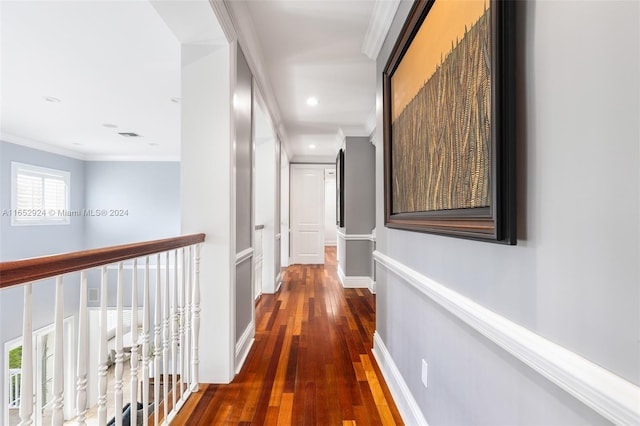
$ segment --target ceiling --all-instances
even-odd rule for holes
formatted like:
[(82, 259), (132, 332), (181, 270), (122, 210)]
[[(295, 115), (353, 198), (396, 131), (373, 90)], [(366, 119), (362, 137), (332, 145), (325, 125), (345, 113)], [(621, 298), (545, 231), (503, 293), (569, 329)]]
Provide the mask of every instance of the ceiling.
[[(207, 13), (212, 22), (215, 18), (206, 0), (174, 2), (126, 1), (1, 1), (1, 135), (3, 140), (39, 147), (86, 159), (178, 159), (180, 150), (180, 40), (199, 38), (225, 38), (217, 24), (208, 24), (205, 36), (194, 31), (191, 25), (179, 27), (160, 18), (184, 13), (184, 5), (200, 5), (191, 9), (189, 23)], [(259, 59), (261, 92), (269, 98), (267, 104), (290, 158), (334, 158), (338, 148), (338, 133), (367, 135), (372, 131), (375, 103), (375, 62), (361, 51), (376, 6), (374, 0), (264, 0), (242, 1), (226, 1), (228, 9), (244, 8), (243, 21), (239, 22), (240, 32), (251, 32), (256, 52), (248, 52)], [(140, 137), (123, 137), (119, 132), (135, 132)], [(306, 105), (309, 97), (317, 97), (317, 106)]]

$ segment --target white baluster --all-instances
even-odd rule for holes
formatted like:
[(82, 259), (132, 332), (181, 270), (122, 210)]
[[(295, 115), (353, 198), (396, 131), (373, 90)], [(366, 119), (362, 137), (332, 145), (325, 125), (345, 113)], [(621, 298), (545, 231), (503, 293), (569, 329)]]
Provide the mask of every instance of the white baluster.
[(186, 248), (180, 249), (181, 255), (181, 266), (182, 270), (180, 288), (180, 292), (179, 315), (180, 319), (179, 324), (179, 348), (180, 370), (181, 377), (180, 382), (180, 397), (182, 400), (185, 396), (184, 389), (184, 385), (186, 377), (185, 371), (186, 367), (185, 359), (186, 341), (185, 333), (186, 329), (185, 325), (186, 319), (186, 299), (185, 295), (186, 287), (186, 264), (185, 260), (186, 252)]
[(23, 332), (22, 358), (21, 395), (19, 412), (21, 421), (20, 426), (29, 426), (33, 424), (32, 418), (33, 412), (33, 355), (32, 332), (32, 284), (28, 284), (24, 286), (24, 291)]
[(169, 252), (166, 252), (165, 272), (164, 311), (164, 315), (163, 330), (164, 334), (163, 339), (163, 383), (164, 419), (168, 419), (168, 398), (169, 376), (169, 345), (170, 333), (169, 329), (170, 307), (170, 269), (169, 271), (170, 263)]
[(149, 384), (149, 367), (150, 359), (149, 355), (150, 337), (150, 308), (149, 279), (149, 266), (150, 260), (148, 256), (145, 259), (144, 285), (143, 294), (143, 307), (142, 348), (143, 370), (143, 376), (142, 380), (143, 392), (142, 398), (143, 406), (143, 426), (148, 426)]
[(63, 342), (64, 336), (63, 332), (64, 310), (64, 304), (63, 281), (62, 276), (56, 278), (55, 306), (55, 315), (54, 326), (55, 330), (54, 353), (53, 399), (52, 406), (52, 426), (61, 426), (64, 421), (63, 407), (64, 403), (64, 355), (63, 351), (64, 347)]
[(88, 330), (87, 295), (87, 272), (82, 270), (81, 277), (78, 329), (78, 351), (77, 368), (76, 401), (77, 425), (85, 425), (87, 409), (87, 365), (88, 343)]
[(200, 272), (199, 268), (200, 260), (200, 244), (195, 245), (195, 267), (193, 295), (193, 321), (192, 338), (193, 342), (192, 353), (192, 369), (193, 373), (191, 386), (191, 390), (196, 393), (199, 389), (199, 341), (200, 319)]
[(100, 307), (100, 331), (98, 377), (98, 424), (103, 425), (107, 423), (107, 409), (106, 405), (107, 399), (107, 382), (108, 360), (107, 327), (107, 276), (107, 266), (101, 267), (101, 284)]
[(178, 383), (178, 356), (177, 352), (178, 348), (179, 334), (178, 323), (179, 325), (178, 298), (178, 250), (174, 250), (174, 277), (172, 289), (173, 293), (172, 308), (172, 344), (171, 348), (172, 356), (172, 370), (173, 374), (172, 389), (172, 399), (173, 403), (172, 407), (176, 408), (177, 398), (177, 394), (178, 392), (176, 386)]
[(132, 287), (131, 310), (131, 321), (130, 330), (131, 340), (130, 363), (130, 373), (131, 417), (131, 426), (137, 426), (137, 400), (138, 378), (138, 299), (137, 266), (137, 259), (134, 258), (132, 268)]
[(123, 366), (124, 362), (123, 341), (123, 263), (119, 261), (118, 266), (117, 288), (116, 321), (116, 340), (115, 373), (114, 389), (115, 405), (115, 419), (116, 426), (122, 426), (123, 390)]
[(193, 256), (192, 246), (189, 246), (187, 251), (186, 270), (187, 281), (186, 284), (186, 317), (185, 332), (186, 344), (184, 349), (186, 356), (183, 365), (186, 365), (186, 376), (184, 379), (184, 383), (190, 386), (191, 380), (191, 329), (192, 307), (192, 254)]
[(155, 426), (159, 426), (159, 419), (158, 410), (160, 399), (160, 374), (162, 347), (161, 333), (162, 329), (162, 309), (161, 272), (161, 255), (157, 253), (156, 260), (156, 280), (155, 293), (154, 344), (154, 412)]

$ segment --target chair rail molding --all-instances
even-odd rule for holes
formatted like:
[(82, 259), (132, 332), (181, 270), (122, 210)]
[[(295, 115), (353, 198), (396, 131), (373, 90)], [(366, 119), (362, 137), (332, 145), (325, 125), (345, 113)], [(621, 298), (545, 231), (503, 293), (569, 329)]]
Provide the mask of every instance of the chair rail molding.
[(375, 230), (370, 234), (347, 234), (338, 229), (337, 234), (338, 236), (346, 241), (376, 241)]
[(249, 259), (253, 256), (254, 250), (252, 247), (250, 247), (236, 254), (236, 265), (238, 265), (245, 261)]
[(378, 251), (374, 251), (374, 259), (379, 265), (400, 278), (493, 342), (602, 416), (616, 424), (640, 424), (640, 387), (622, 378), (567, 349), (546, 339), (519, 325), (489, 310), (475, 302), (410, 268), (398, 261)]

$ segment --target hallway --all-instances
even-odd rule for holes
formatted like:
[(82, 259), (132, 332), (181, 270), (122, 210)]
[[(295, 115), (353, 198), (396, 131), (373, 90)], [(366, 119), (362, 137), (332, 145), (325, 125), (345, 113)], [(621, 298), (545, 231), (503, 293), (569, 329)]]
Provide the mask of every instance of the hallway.
[(254, 344), (242, 370), (230, 385), (202, 385), (200, 392), (192, 396), (175, 420), (174, 424), (204, 425), (233, 424), (358, 425), (403, 424), (371, 352), (373, 334), (375, 327), (375, 298), (365, 289), (343, 289), (338, 281), (336, 269), (336, 247), (327, 247), (325, 253), (325, 265), (293, 265), (287, 269), (280, 292), (274, 295), (263, 295), (256, 307), (256, 336)]

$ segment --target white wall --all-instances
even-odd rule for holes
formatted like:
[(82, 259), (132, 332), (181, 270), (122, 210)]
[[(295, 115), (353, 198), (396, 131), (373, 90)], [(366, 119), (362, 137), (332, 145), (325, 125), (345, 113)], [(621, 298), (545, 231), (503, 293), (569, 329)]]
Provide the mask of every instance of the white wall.
[(261, 139), (256, 141), (255, 155), (255, 171), (256, 175), (255, 184), (255, 221), (256, 225), (264, 225), (263, 234), (263, 263), (262, 276), (263, 292), (271, 294), (275, 292), (276, 288), (274, 267), (275, 213), (275, 154), (275, 139), (272, 137)]
[(325, 245), (336, 245), (337, 241), (336, 209), (336, 180), (335, 167), (332, 167), (325, 169)]
[(280, 195), (281, 204), (281, 266), (285, 267), (289, 266), (290, 231), (290, 181), (289, 160), (286, 151), (282, 149), (281, 154), (280, 176), (281, 180), (281, 197)]
[[(517, 60), (518, 246), (505, 246), (384, 228), (383, 149), (377, 149), (377, 250), (388, 258), (511, 322), (604, 368), (631, 384), (640, 385), (640, 226), (640, 135), (638, 121), (640, 114), (639, 2), (597, 1), (581, 2), (517, 1)], [(377, 271), (377, 332), (422, 413), (430, 424), (604, 424), (605, 419), (450, 313), (398, 275), (379, 265)], [(411, 5), (403, 2), (378, 60), (379, 76)], [(429, 388), (421, 385), (421, 358), (429, 363)], [(376, 132), (376, 146), (382, 147), (382, 131)], [(379, 106), (382, 91), (379, 77), (377, 94)], [(378, 111), (377, 127), (382, 129), (382, 114)]]
[(230, 97), (232, 56), (229, 46), (218, 46), (202, 44), (182, 44), (182, 93), (181, 204), (181, 229), (184, 234), (203, 232), (208, 236), (202, 247), (200, 260), (201, 303), (200, 356), (200, 382), (225, 383), (233, 379), (234, 351), (234, 319), (235, 295), (231, 291), (235, 269), (235, 235), (234, 204), (230, 202), (234, 161), (231, 148), (231, 101)]

